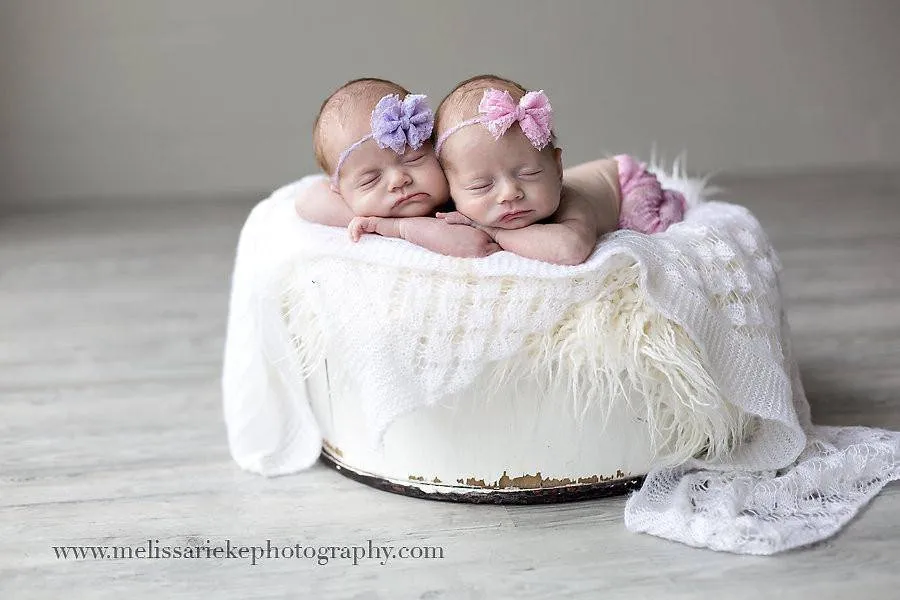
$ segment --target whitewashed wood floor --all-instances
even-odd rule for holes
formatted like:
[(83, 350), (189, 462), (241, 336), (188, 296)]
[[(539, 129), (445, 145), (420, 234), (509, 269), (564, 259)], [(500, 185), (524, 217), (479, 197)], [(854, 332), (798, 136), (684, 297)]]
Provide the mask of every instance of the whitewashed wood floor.
[[(367, 488), (321, 466), (295, 476), (267, 479), (239, 471), (227, 455), (218, 384), (230, 271), (238, 230), (254, 199), (240, 201), (131, 204), (106, 211), (84, 206), (3, 211), (0, 232), (0, 598), (214, 597), (219, 598), (565, 598), (897, 598), (900, 591), (900, 487), (892, 484), (837, 537), (811, 548), (768, 558), (735, 556), (690, 548), (623, 529), (623, 498), (536, 507), (471, 506), (416, 500)], [(863, 424), (900, 430), (900, 172), (871, 170), (721, 179), (732, 191), (727, 198), (751, 206), (767, 228), (783, 260), (789, 313), (815, 420), (827, 424)], [(143, 545), (150, 538), (165, 546), (204, 543), (311, 545), (442, 545), (444, 560), (363, 561), (357, 567), (337, 559), (322, 567), (310, 560), (268, 559), (253, 567), (248, 560), (57, 560), (52, 545)]]

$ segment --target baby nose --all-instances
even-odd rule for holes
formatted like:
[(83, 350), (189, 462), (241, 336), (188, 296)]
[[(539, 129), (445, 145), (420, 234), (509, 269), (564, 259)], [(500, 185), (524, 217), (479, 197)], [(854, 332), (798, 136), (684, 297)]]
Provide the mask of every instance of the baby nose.
[(514, 200), (521, 200), (524, 196), (524, 194), (520, 187), (510, 182), (498, 197), (497, 201), (499, 205)]
[(411, 183), (411, 178), (406, 171), (401, 169), (394, 170), (394, 174), (391, 180), (391, 189), (401, 188)]

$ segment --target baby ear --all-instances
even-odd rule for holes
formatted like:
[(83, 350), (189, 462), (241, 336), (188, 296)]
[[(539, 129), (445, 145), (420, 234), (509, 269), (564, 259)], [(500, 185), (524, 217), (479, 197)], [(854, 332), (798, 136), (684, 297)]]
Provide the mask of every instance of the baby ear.
[(344, 198), (341, 192), (340, 191), (339, 186), (332, 184), (334, 183), (329, 183), (327, 186), (330, 192), (342, 200), (344, 200)]
[(560, 182), (563, 178), (563, 169), (561, 157), (562, 153), (562, 149), (559, 147), (555, 147), (553, 150), (554, 158), (556, 162), (558, 170)]

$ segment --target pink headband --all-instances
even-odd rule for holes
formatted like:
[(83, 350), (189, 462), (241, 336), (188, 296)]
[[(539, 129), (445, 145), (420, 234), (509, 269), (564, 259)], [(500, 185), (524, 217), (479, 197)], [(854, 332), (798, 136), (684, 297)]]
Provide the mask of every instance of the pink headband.
[(380, 148), (391, 148), (398, 154), (402, 154), (408, 146), (413, 149), (417, 149), (430, 138), (434, 121), (433, 114), (427, 102), (427, 96), (408, 94), (402, 102), (397, 94), (389, 94), (381, 98), (372, 112), (371, 121), (371, 133), (359, 139), (344, 150), (339, 156), (331, 181), (332, 190), (337, 190), (341, 167), (351, 152), (372, 138)]
[(448, 137), (464, 127), (478, 123), (484, 124), (496, 140), (506, 132), (513, 123), (518, 122), (523, 132), (535, 148), (541, 151), (552, 139), (552, 106), (543, 90), (527, 92), (516, 105), (509, 92), (491, 88), (486, 90), (479, 105), (479, 116), (463, 121), (444, 132), (437, 141), (435, 151), (437, 155)]

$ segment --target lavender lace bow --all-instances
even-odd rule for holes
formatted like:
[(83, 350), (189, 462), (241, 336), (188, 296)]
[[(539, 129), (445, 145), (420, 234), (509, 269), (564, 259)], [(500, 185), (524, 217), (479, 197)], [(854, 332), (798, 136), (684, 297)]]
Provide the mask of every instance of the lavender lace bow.
[(430, 138), (433, 127), (433, 114), (427, 103), (426, 96), (419, 94), (411, 94), (401, 101), (398, 94), (384, 96), (378, 103), (373, 111), (371, 122), (373, 138), (381, 148), (390, 148), (399, 154), (403, 153), (407, 145), (413, 149), (417, 149)]

